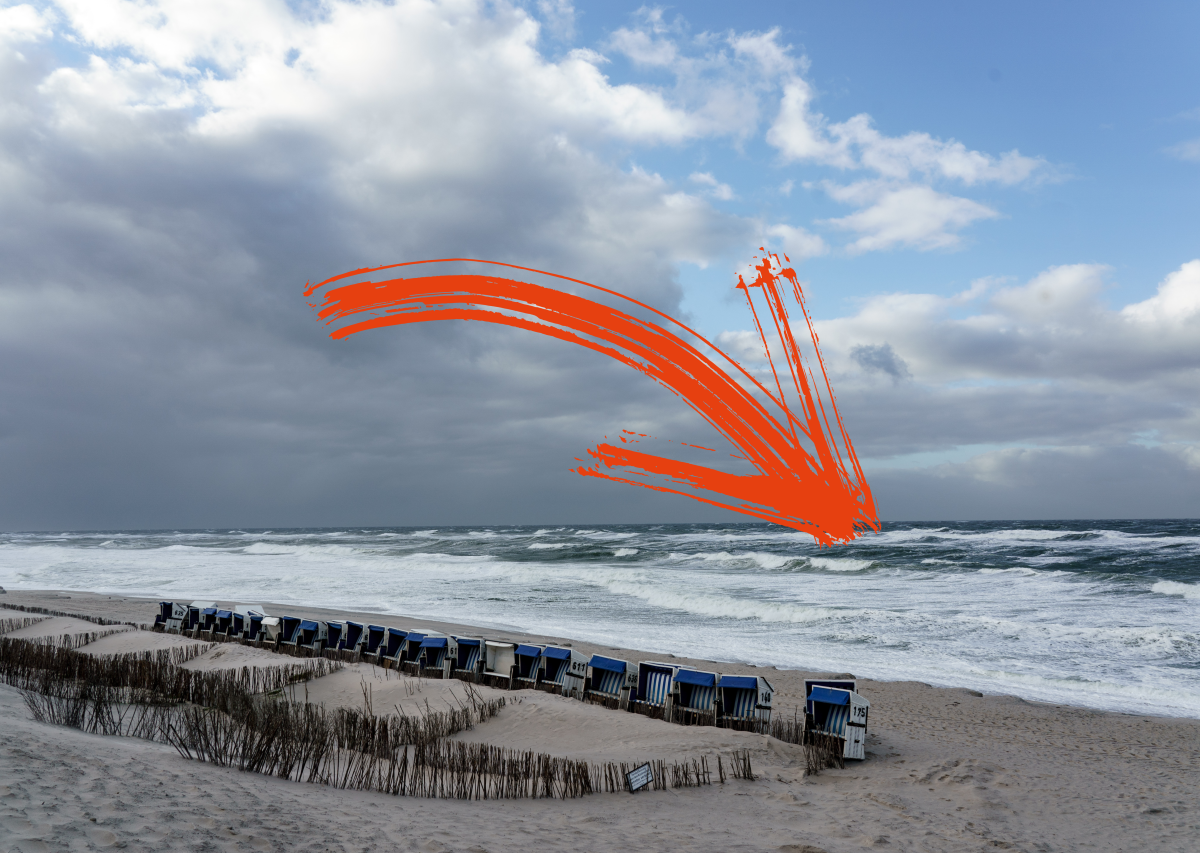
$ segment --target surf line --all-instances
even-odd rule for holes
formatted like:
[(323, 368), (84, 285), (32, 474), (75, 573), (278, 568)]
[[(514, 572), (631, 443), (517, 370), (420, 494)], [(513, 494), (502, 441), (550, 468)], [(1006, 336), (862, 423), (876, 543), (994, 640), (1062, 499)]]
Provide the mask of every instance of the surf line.
[[(587, 450), (590, 462), (577, 458), (576, 473), (688, 497), (809, 533), (822, 545), (848, 542), (879, 525), (873, 497), (839, 412), (798, 277), (776, 254), (763, 252), (750, 266), (755, 274), (749, 282), (740, 273), (736, 287), (744, 292), (769, 368), (771, 388), (698, 333), (656, 309), (607, 288), (532, 268), (469, 258), (427, 260), (356, 269), (307, 286), (303, 294), (337, 340), (376, 328), (445, 320), (483, 321), (531, 331), (589, 348), (642, 372), (677, 395), (735, 446), (757, 473), (739, 474), (634, 450), (639, 434), (625, 429), (617, 445), (606, 440)], [(596, 298), (509, 277), (511, 270), (548, 277)], [(807, 336), (794, 335), (784, 292), (790, 292), (807, 327)], [(483, 264), (486, 273), (424, 274), (464, 263)], [(413, 267), (411, 276), (347, 282), (354, 278)]]

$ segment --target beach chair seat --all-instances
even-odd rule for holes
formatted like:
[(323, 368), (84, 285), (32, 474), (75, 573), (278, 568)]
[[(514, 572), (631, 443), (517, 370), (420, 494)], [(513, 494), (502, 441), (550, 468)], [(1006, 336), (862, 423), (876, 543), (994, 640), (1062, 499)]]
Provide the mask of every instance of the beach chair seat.
[[(233, 627), (229, 635), (229, 639), (239, 639), (244, 642), (251, 642), (255, 640), (261, 627), (261, 619), (267, 615), (264, 608), (259, 605), (238, 604), (233, 606)], [(253, 620), (256, 615), (258, 619), (257, 624)]]

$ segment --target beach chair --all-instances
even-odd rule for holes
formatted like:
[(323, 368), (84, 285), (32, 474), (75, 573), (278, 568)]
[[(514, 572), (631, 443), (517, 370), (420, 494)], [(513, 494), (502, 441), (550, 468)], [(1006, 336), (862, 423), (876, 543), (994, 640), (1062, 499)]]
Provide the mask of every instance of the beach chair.
[(243, 634), (244, 641), (248, 643), (257, 644), (259, 638), (262, 632), (262, 624), (265, 616), (257, 613), (250, 613), (247, 617)]
[[(256, 638), (262, 619), (266, 615), (265, 610), (259, 605), (252, 605), (238, 604), (233, 607), (233, 628), (229, 635), (230, 639), (240, 639), (244, 641), (252, 641)], [(258, 617), (256, 626), (252, 617)]]
[(548, 646), (542, 651), (542, 677), (538, 687), (544, 691), (582, 699), (587, 673), (588, 657), (571, 649)]
[(455, 637), (456, 651), (451, 662), (451, 675), (461, 680), (472, 682), (479, 682), (482, 677), (484, 659), (483, 654), (484, 639), (480, 638)]
[(437, 678), (448, 678), (452, 661), (457, 657), (457, 644), (453, 637), (440, 634), (430, 634), (425, 637), (418, 648), (416, 662), (418, 672), (424, 677)]
[(281, 617), (263, 616), (259, 624), (259, 632), (255, 638), (255, 645), (260, 647), (267, 646), (277, 648), (282, 639), (283, 633), (283, 623)]
[(365, 660), (378, 664), (380, 647), (384, 642), (387, 630), (384, 626), (368, 625), (360, 649), (361, 657)]
[(168, 633), (179, 633), (188, 616), (189, 608), (186, 604), (171, 602), (159, 602), (159, 613), (155, 618), (153, 630)]
[(335, 621), (329, 621), (325, 623), (327, 627), (327, 634), (323, 650), (331, 650), (335, 651), (339, 649), (344, 636), (344, 623)]
[(297, 651), (306, 653), (310, 655), (319, 654), (323, 651), (327, 635), (327, 623), (315, 620), (303, 620), (296, 634), (294, 645)]
[(715, 725), (716, 690), (717, 678), (716, 673), (699, 671), (688, 668), (678, 668), (674, 674), (673, 687), (672, 714), (667, 718), (675, 722), (686, 725)]
[(542, 668), (542, 654), (544, 650), (542, 646), (527, 644), (518, 644), (515, 650), (515, 668), (514, 677), (516, 689), (527, 688), (536, 688), (540, 680)]
[(400, 669), (406, 657), (407, 647), (407, 639), (410, 632), (404, 630), (388, 627), (384, 638), (380, 643), (376, 653), (376, 659), (379, 665), (385, 668)]
[(205, 602), (197, 601), (188, 606), (188, 615), (182, 630), (190, 633), (193, 638), (197, 638), (204, 610), (211, 608), (215, 608), (215, 602)]
[(224, 641), (228, 639), (229, 633), (233, 626), (233, 611), (230, 609), (218, 609), (211, 629), (212, 639)]
[(869, 700), (852, 690), (817, 685), (812, 687), (806, 699), (805, 742), (816, 742), (819, 738), (836, 739), (834, 743), (840, 742), (842, 758), (865, 760), (865, 744), (869, 711)]
[(489, 686), (505, 689), (512, 689), (516, 662), (515, 656), (516, 644), (507, 642), (486, 640), (484, 649), (485, 663), (483, 682)]
[(584, 692), (584, 701), (622, 710), (627, 710), (631, 691), (636, 689), (638, 678), (638, 667), (622, 660), (613, 659), (593, 654), (589, 661), (589, 672)]
[(365, 638), (365, 630), (363, 624), (350, 621), (345, 621), (343, 636), (338, 645), (339, 650), (349, 653), (349, 657), (353, 658), (359, 655)]
[(277, 645), (277, 649), (281, 651), (289, 651), (293, 653), (297, 652), (297, 644), (300, 634), (300, 628), (301, 624), (304, 620), (298, 617), (285, 616), (281, 616), (282, 624), (279, 643)]
[(648, 716), (659, 719), (671, 719), (670, 710), (674, 677), (676, 667), (670, 664), (655, 662), (641, 662), (638, 666), (638, 675), (636, 689), (632, 692), (629, 705), (630, 710)]
[(764, 732), (770, 721), (772, 699), (774, 690), (764, 677), (720, 675), (717, 683), (720, 706), (718, 710), (717, 725), (738, 730)]
[(195, 632), (196, 638), (211, 639), (216, 622), (219, 609), (216, 605), (201, 609), (199, 623)]

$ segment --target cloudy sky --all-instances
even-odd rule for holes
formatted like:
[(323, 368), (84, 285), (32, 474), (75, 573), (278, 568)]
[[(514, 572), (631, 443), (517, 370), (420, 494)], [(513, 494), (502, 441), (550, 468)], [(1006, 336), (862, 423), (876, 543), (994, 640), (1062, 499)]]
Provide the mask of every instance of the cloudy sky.
[(481, 257), (551, 270), (622, 291), (690, 323), (754, 367), (749, 318), (730, 285), (761, 245), (789, 253), (806, 288), (843, 413), (885, 520), (1200, 516), (1200, 7), (1190, 3), (1076, 4), (698, 3), (648, 8), (635, 3), (284, 0), (0, 0), (0, 530), (677, 521), (730, 518), (696, 503), (569, 474), (582, 450), (623, 427), (702, 444), (711, 438), (680, 401), (644, 377), (590, 352), (503, 328), (433, 323), (330, 341), (302, 297), (303, 284), (362, 266), (445, 256)]

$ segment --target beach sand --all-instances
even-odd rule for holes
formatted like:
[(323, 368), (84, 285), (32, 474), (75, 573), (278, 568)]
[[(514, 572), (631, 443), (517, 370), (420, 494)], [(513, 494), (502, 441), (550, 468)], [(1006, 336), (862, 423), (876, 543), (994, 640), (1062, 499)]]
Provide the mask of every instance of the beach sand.
[[(706, 727), (683, 727), (536, 692), (479, 690), (487, 696), (505, 695), (510, 704), (495, 719), (455, 737), (597, 761), (673, 760), (750, 749), (758, 779), (692, 789), (587, 796), (581, 799), (471, 802), (396, 797), (290, 782), (184, 760), (169, 746), (34, 723), (17, 691), (0, 685), (0, 852), (114, 848), (167, 850), (289, 850), (512, 851), (537, 850), (838, 851), (879, 850), (964, 851), (1200, 851), (1200, 721), (1107, 713), (908, 682), (859, 681), (858, 690), (872, 702), (866, 760), (806, 777), (801, 749), (761, 736)], [(360, 663), (305, 685), (309, 701), (363, 707), (365, 687), (376, 712), (444, 706), (460, 683), (411, 678)], [(262, 602), (270, 612), (428, 628), (468, 635), (574, 644), (574, 648), (634, 661), (664, 659), (661, 655), (575, 641), (374, 614), (327, 611)], [(152, 622), (156, 601), (72, 592), (7, 592), (0, 602), (141, 622)], [(776, 689), (776, 714), (803, 703), (803, 678), (826, 673), (774, 669), (677, 657), (674, 661), (721, 672), (765, 675)], [(225, 644), (186, 664), (193, 668), (284, 665), (296, 661), (264, 650)], [(99, 655), (193, 643), (177, 636), (123, 630), (81, 647)], [(57, 617), (11, 635), (38, 636), (103, 632), (111, 628)], [(0, 618), (26, 615), (0, 609)]]

